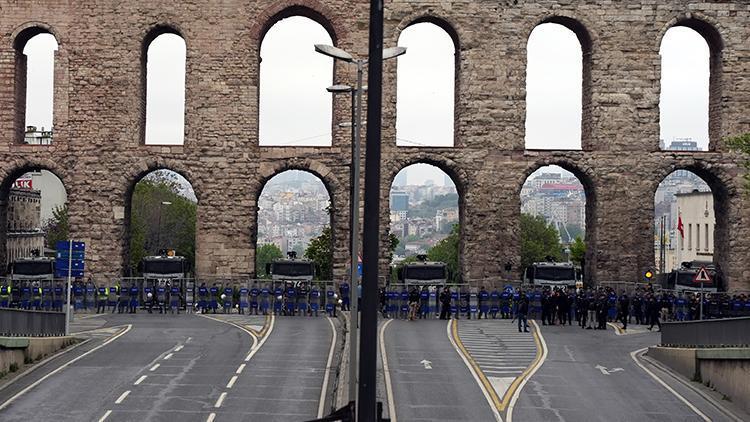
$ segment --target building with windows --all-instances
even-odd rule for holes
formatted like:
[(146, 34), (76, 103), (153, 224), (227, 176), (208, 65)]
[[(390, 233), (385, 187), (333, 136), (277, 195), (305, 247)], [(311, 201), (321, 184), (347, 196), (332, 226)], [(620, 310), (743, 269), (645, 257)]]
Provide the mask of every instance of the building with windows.
[(8, 197), (7, 215), (6, 258), (2, 268), (6, 268), (9, 263), (18, 258), (33, 256), (35, 252), (39, 254), (43, 254), (45, 243), (45, 234), (42, 230), (40, 219), (41, 196), (39, 191), (35, 190), (11, 188)]
[[(667, 249), (665, 259), (666, 263), (665, 267), (667, 271), (678, 268), (682, 262), (697, 260), (702, 261), (713, 261), (715, 222), (713, 196), (712, 192), (698, 191), (675, 194), (677, 211), (673, 225), (675, 229), (673, 233), (675, 239)], [(677, 230), (678, 224), (677, 219), (681, 217), (682, 223), (682, 234)], [(657, 261), (659, 252), (658, 247), (656, 251)]]
[(391, 193), (390, 202), (391, 200), (390, 209), (393, 211), (408, 211), (409, 207), (409, 195), (407, 192), (399, 191), (394, 191)]

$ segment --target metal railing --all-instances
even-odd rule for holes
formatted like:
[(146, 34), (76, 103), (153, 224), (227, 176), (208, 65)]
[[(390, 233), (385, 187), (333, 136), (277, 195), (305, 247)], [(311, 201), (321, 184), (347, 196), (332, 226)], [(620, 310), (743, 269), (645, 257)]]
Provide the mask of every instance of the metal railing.
[(661, 323), (661, 346), (672, 347), (750, 347), (750, 317), (718, 319), (697, 321)]
[(65, 334), (65, 314), (61, 312), (41, 311), (0, 308), (0, 336), (27, 337), (61, 336)]

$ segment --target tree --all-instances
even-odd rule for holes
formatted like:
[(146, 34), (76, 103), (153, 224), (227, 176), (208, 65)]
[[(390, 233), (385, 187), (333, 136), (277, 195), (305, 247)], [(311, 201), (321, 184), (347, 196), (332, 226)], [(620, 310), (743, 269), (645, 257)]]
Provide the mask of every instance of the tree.
[(576, 240), (570, 245), (570, 258), (572, 262), (579, 266), (583, 267), (583, 263), (585, 258), (586, 246), (580, 235), (574, 239)]
[[(750, 133), (746, 133), (741, 135), (726, 138), (725, 141), (729, 148), (735, 151), (750, 155)], [(746, 159), (743, 163), (743, 165), (747, 171), (745, 172), (743, 176), (745, 183), (745, 188), (747, 192), (750, 192), (750, 159)]]
[(259, 278), (268, 278), (271, 276), (266, 273), (266, 264), (278, 259), (283, 258), (283, 254), (279, 247), (274, 244), (264, 244), (257, 249), (256, 256), (256, 276)]
[(326, 226), (318, 237), (312, 239), (305, 252), (305, 257), (314, 262), (317, 269), (317, 278), (323, 280), (332, 280), (332, 239), (330, 226)]
[(45, 233), (45, 238), (47, 247), (55, 250), (57, 241), (68, 240), (69, 231), (68, 208), (67, 203), (62, 206), (58, 206), (54, 208), (52, 217), (46, 221), (43, 230)]
[(458, 261), (459, 253), (459, 224), (454, 224), (452, 228), (451, 233), (428, 250), (427, 254), (430, 261), (436, 261), (446, 263), (450, 274), (450, 282), (457, 283), (460, 278)]
[(395, 234), (389, 232), (388, 234), (389, 246), (389, 252), (388, 261), (389, 263), (393, 261), (393, 256), (398, 247), (400, 242), (398, 238)]
[(541, 216), (534, 216), (527, 214), (521, 214), (521, 269), (522, 271), (534, 262), (546, 261), (548, 259), (559, 260), (562, 248), (559, 238), (559, 234), (553, 225), (547, 223), (545, 219)]

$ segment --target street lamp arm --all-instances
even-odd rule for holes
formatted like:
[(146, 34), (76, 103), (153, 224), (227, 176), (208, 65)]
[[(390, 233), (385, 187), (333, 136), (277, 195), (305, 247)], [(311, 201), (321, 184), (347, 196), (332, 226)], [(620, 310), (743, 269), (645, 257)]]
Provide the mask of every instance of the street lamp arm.
[(334, 46), (322, 44), (314, 44), (315, 51), (335, 59), (339, 59), (348, 62), (353, 62), (354, 60), (353, 56), (347, 52), (342, 49), (338, 48)]

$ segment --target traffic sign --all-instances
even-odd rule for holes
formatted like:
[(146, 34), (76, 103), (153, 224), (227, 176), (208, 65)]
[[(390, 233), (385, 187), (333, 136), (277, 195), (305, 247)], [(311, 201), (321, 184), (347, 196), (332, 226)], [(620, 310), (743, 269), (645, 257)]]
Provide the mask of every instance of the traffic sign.
[(74, 241), (57, 241), (56, 246), (55, 276), (59, 278), (68, 277), (74, 277), (78, 278), (84, 276), (85, 243)]
[(709, 283), (711, 282), (711, 278), (707, 271), (705, 267), (701, 267), (696, 274), (693, 280), (694, 283)]

